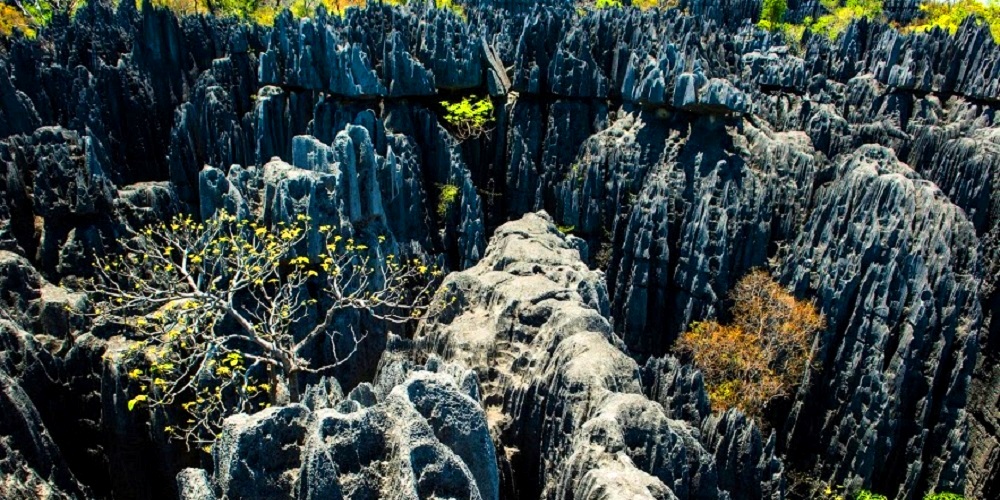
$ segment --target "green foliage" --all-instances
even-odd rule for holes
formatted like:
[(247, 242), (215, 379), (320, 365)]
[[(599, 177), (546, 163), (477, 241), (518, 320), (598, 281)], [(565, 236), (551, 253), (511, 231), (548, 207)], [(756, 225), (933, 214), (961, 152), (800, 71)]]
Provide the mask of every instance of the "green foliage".
[(854, 500), (888, 500), (886, 496), (877, 494), (867, 490), (862, 489), (857, 492), (854, 496)]
[(622, 8), (624, 5), (622, 0), (597, 0), (595, 4), (596, 8), (600, 9), (615, 8)]
[(874, 19), (879, 18), (883, 15), (883, 5), (882, 0), (847, 0), (843, 6), (838, 0), (821, 0), (821, 4), (829, 13), (819, 17), (809, 28), (814, 32), (825, 36), (831, 39), (836, 39), (854, 20), (862, 18)]
[(443, 218), (448, 214), (451, 208), (456, 202), (460, 192), (459, 187), (453, 184), (448, 184), (440, 186), (439, 203), (438, 201), (437, 212), (440, 217)]
[(575, 225), (557, 225), (557, 230), (564, 234), (571, 234), (575, 229)]
[(289, 9), (294, 17), (299, 18), (312, 17), (321, 6), (330, 14), (341, 16), (350, 8), (360, 8), (366, 6), (367, 0), (294, 0), (289, 7)]
[[(367, 244), (342, 235), (331, 226), (312, 227), (310, 216), (298, 215), (293, 223), (261, 224), (224, 213), (203, 223), (188, 216), (134, 230), (120, 241), (121, 253), (95, 259), (95, 277), (83, 286), (94, 305), (91, 314), (96, 325), (111, 325), (125, 334), (118, 347), (104, 355), (127, 376), (127, 410), (155, 412), (167, 437), (209, 450), (227, 416), (300, 400), (302, 375), (326, 375), (352, 357), (368, 333), (336, 325), (341, 312), (354, 311), (365, 316), (400, 324), (422, 317), (433, 292), (433, 278), (442, 272), (415, 259), (397, 258), (381, 237), (373, 238)], [(316, 346), (326, 346), (319, 359), (313, 359)]]
[(452, 126), (454, 135), (460, 140), (478, 137), (487, 132), (494, 121), (494, 105), (488, 96), (478, 100), (474, 95), (456, 102), (442, 101), (441, 104), (446, 112), (444, 120)]
[[(794, 48), (798, 47), (806, 28), (806, 24), (799, 25), (792, 23), (787, 23), (783, 21), (784, 16), (787, 11), (787, 0), (764, 0), (758, 25), (760, 28), (775, 32), (779, 31), (783, 33), (787, 42)], [(807, 19), (807, 23), (811, 23), (811, 19)]]
[(787, 0), (764, 0), (763, 2), (758, 25), (764, 29), (775, 30), (781, 26), (785, 14), (788, 8)]
[(946, 492), (939, 493), (929, 493), (924, 496), (924, 500), (965, 500), (964, 496), (958, 494)]
[(988, 25), (994, 40), (1000, 44), (1000, 0), (958, 0), (953, 2), (933, 0), (921, 4), (920, 9), (923, 15), (904, 29), (914, 32), (926, 32), (936, 28), (942, 29), (953, 35), (957, 32), (958, 28), (967, 17), (974, 17), (978, 23)]
[(434, 0), (435, 8), (443, 10), (449, 10), (465, 21), (467, 18), (464, 7), (457, 3), (453, 0)]
[(632, 6), (641, 10), (646, 10), (655, 8), (668, 9), (677, 7), (679, 4), (679, 0), (632, 0), (631, 4)]

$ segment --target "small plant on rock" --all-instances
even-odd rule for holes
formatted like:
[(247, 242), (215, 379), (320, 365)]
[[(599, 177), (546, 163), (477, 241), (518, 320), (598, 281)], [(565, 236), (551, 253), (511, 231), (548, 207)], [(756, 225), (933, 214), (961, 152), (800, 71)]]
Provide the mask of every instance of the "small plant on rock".
[(494, 105), (488, 96), (478, 100), (474, 95), (456, 102), (444, 101), (440, 102), (446, 112), (444, 119), (452, 128), (454, 136), (460, 140), (476, 138), (490, 131), (494, 120)]
[(225, 417), (238, 412), (252, 413), (270, 405), (299, 401), (304, 378), (329, 374), (352, 357), (367, 334), (337, 322), (343, 312), (352, 311), (392, 323), (406, 323), (424, 315), (438, 270), (418, 261), (399, 258), (382, 250), (383, 237), (372, 249), (328, 226), (312, 227), (309, 216), (299, 215), (296, 221), (268, 226), (223, 213), (202, 223), (187, 216), (146, 227), (119, 241), (123, 251), (115, 256), (96, 259), (96, 276), (84, 286), (95, 305), (92, 313), (96, 324), (122, 332), (125, 339), (123, 347), (109, 354), (128, 376), (130, 397), (125, 403), (130, 411), (146, 409), (164, 417), (154, 421), (166, 422), (161, 431), (192, 446), (210, 447)]
[(453, 184), (440, 185), (439, 202), (438, 200), (437, 212), (439, 217), (443, 218), (447, 216), (452, 206), (454, 206), (457, 201), (460, 191), (458, 186)]
[(929, 493), (924, 496), (924, 500), (965, 500), (964, 496), (955, 493), (945, 492), (938, 493)]
[(755, 270), (737, 283), (731, 293), (733, 321), (728, 326), (712, 321), (694, 323), (689, 331), (683, 334), (676, 344), (677, 351), (689, 357), (703, 373), (713, 410), (722, 411), (728, 408), (738, 408), (751, 417), (759, 417), (767, 404), (774, 399), (788, 396), (801, 379), (808, 365), (813, 336), (824, 327), (824, 318), (811, 303), (797, 300), (777, 283), (764, 270)]
[(886, 496), (875, 493), (868, 490), (861, 489), (853, 495), (854, 500), (888, 500)]

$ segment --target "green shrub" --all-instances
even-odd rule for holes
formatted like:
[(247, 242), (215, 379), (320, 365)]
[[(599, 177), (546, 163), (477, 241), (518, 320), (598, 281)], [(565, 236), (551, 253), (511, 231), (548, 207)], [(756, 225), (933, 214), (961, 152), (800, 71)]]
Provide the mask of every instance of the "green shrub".
[(463, 6), (455, 2), (455, 0), (434, 0), (435, 8), (443, 10), (450, 10), (463, 20), (468, 20)]
[(883, 5), (882, 0), (848, 0), (841, 6), (839, 0), (821, 0), (821, 4), (829, 13), (821, 16), (809, 27), (813, 32), (821, 34), (833, 40), (837, 38), (854, 20), (862, 18), (874, 19), (883, 16)]
[(939, 493), (929, 493), (924, 496), (924, 500), (965, 500), (964, 496), (958, 494), (946, 492)]
[(446, 113), (443, 119), (453, 127), (453, 135), (460, 140), (478, 137), (488, 131), (494, 120), (493, 114), (494, 110), (493, 104), (488, 96), (478, 100), (474, 95), (455, 102), (441, 101)]
[(437, 208), (438, 215), (443, 218), (447, 215), (451, 208), (456, 202), (460, 192), (459, 186), (452, 184), (441, 185), (440, 189), (439, 200)]
[(801, 40), (808, 25), (812, 23), (812, 18), (807, 18), (805, 23), (801, 24), (787, 23), (782, 21), (787, 10), (787, 0), (764, 0), (758, 25), (760, 28), (775, 32), (779, 31), (784, 33), (785, 39), (793, 49), (798, 50)]
[(926, 32), (936, 28), (943, 29), (954, 35), (962, 23), (967, 17), (973, 16), (979, 24), (984, 23), (988, 25), (994, 40), (1000, 43), (1000, 0), (957, 0), (952, 3), (945, 1), (932, 0), (921, 4), (920, 9), (924, 15), (905, 28), (909, 31), (916, 32)]
[(623, 0), (597, 0), (595, 4), (596, 8), (600, 9), (613, 8), (620, 8), (624, 7)]
[(887, 496), (877, 494), (867, 490), (862, 489), (857, 492), (854, 496), (854, 500), (887, 500)]
[(759, 26), (765, 29), (773, 30), (778, 29), (781, 25), (785, 14), (788, 8), (787, 0), (764, 0), (761, 11), (760, 16)]

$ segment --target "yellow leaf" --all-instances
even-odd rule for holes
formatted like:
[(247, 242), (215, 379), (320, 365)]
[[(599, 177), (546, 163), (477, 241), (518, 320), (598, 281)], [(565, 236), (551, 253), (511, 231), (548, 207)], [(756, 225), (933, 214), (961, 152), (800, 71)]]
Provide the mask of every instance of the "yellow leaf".
[(147, 400), (147, 396), (143, 395), (139, 395), (127, 402), (128, 411), (132, 411), (137, 403)]

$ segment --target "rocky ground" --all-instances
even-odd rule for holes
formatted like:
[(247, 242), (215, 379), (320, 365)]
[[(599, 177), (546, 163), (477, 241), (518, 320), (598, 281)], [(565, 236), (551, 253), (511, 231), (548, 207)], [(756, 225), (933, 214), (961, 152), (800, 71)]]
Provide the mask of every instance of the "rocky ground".
[[(795, 498), (800, 478), (870, 489), (900, 500), (944, 490), (984, 499), (1000, 497), (1000, 326), (993, 322), (998, 296), (1000, 204), (1000, 51), (986, 29), (967, 22), (957, 33), (902, 34), (886, 24), (855, 21), (835, 43), (819, 36), (792, 42), (744, 23), (760, 11), (757, 1), (690, 1), (671, 11), (604, 10), (580, 14), (572, 6), (483, 1), (460, 18), (453, 11), (379, 5), (301, 21), (282, 14), (272, 28), (253, 28), (231, 21), (89, 2), (72, 21), (57, 18), (37, 39), (2, 42), (0, 57), (0, 497), (195, 498)], [(185, 212), (208, 218), (221, 209), (278, 223), (304, 214), (366, 240), (382, 234), (399, 253), (432, 258), (450, 270), (439, 291), (449, 299), (412, 332), (373, 324), (358, 354), (333, 377), (317, 380), (301, 403), (230, 417), (211, 455), (187, 452), (125, 406), (124, 375), (109, 354), (120, 348), (119, 332), (95, 329), (78, 313), (87, 299), (60, 286), (86, 273), (94, 253), (111, 249), (124, 228)], [(815, 300), (829, 323), (814, 345), (816, 364), (774, 428), (765, 428), (736, 411), (711, 414), (700, 372), (669, 356), (671, 344), (690, 322), (724, 314), (726, 293), (739, 278), (763, 266), (800, 298)], [(441, 100), (490, 95), (497, 117), (489, 133), (460, 142), (442, 115)], [(887, 5), (897, 19), (914, 15), (912, 2)], [(458, 195), (441, 209), (441, 187), (454, 186)], [(807, 15), (818, 4), (803, 1), (792, 14)]]

